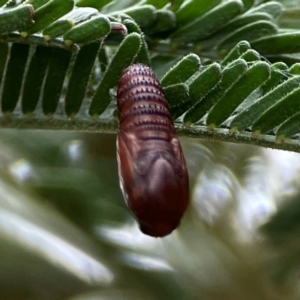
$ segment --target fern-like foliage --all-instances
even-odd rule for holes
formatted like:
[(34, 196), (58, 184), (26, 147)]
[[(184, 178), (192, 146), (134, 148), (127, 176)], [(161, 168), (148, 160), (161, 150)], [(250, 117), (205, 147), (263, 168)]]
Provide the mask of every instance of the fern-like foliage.
[(179, 132), (189, 136), (211, 137), (220, 140), (237, 141), (299, 151), (294, 135), (300, 132), (299, 121), (300, 107), (298, 103), (300, 59), (297, 55), (300, 49), (300, 30), (280, 27), (287, 15), (284, 5), (276, 1), (260, 2), (252, 0), (208, 1), (148, 1), (38, 0), (3, 1), (0, 13), (0, 40), (1, 115), (0, 124), (4, 127), (20, 126), (38, 128), (75, 128), (83, 130), (115, 130), (117, 126), (114, 115), (115, 106), (114, 88), (123, 69), (135, 61), (151, 66), (161, 80), (168, 101)]

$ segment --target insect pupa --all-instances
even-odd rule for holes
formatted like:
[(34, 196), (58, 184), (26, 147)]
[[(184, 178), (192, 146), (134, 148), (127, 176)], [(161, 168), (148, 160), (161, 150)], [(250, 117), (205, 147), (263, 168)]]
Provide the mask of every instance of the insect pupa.
[(169, 111), (169, 106), (165, 98), (163, 90), (153, 71), (149, 67), (139, 64), (134, 64), (124, 70), (118, 82), (117, 97), (117, 102), (119, 117), (119, 128), (117, 136), (117, 153), (119, 177), (121, 189), (126, 202), (138, 221), (141, 231), (149, 236), (162, 237), (167, 235), (177, 228), (189, 202), (189, 179), (185, 161), (179, 140), (176, 135), (173, 121)]

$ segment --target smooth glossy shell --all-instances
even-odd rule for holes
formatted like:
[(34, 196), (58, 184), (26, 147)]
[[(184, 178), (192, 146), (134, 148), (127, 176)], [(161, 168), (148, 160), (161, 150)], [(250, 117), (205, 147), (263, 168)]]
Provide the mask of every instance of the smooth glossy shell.
[(181, 218), (187, 207), (189, 199), (189, 185), (188, 174), (185, 161), (179, 141), (176, 135), (172, 118), (169, 112), (169, 107), (159, 82), (150, 68), (140, 64), (130, 66), (124, 70), (119, 80), (117, 95), (117, 103), (119, 111), (119, 119), (120, 123), (117, 138), (117, 150), (120, 184), (125, 200), (139, 223), (142, 232), (155, 237), (162, 237), (171, 233), (179, 225)]

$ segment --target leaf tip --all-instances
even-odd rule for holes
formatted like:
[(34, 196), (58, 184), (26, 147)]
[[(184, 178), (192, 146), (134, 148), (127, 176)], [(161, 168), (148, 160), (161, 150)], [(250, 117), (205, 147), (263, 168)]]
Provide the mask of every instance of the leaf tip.
[(186, 128), (191, 127), (189, 126), (193, 123), (191, 121), (187, 120), (188, 121), (184, 121), (184, 125)]
[(43, 37), (46, 42), (50, 41), (51, 37), (48, 35), (44, 35)]
[(22, 38), (26, 38), (28, 36), (28, 32), (24, 31), (22, 32), (20, 32), (21, 39)]
[(276, 143), (281, 144), (279, 143), (283, 143), (286, 137), (285, 134), (280, 134), (280, 135), (276, 137)]
[(231, 128), (230, 131), (231, 134), (237, 133), (239, 130), (237, 129), (239, 128), (235, 126)]
[(73, 43), (73, 41), (69, 40), (64, 40), (65, 45), (68, 47), (70, 47)]
[(254, 130), (252, 134), (253, 137), (259, 137), (261, 134), (261, 130), (257, 129), (258, 130)]

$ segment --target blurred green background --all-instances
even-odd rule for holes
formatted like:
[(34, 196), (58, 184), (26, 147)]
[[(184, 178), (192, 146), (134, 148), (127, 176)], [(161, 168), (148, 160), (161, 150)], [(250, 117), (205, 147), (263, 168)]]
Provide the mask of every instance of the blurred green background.
[(191, 186), (191, 203), (179, 229), (166, 238), (156, 239), (141, 234), (123, 200), (118, 184), (115, 135), (111, 134), (15, 130), (1, 130), (0, 171), (0, 235), (1, 239), (0, 256), (0, 299), (193, 299), (299, 299), (298, 269), (299, 265), (299, 172), (300, 162), (298, 154), (247, 146), (199, 141), (188, 139), (181, 139), (189, 170)]

